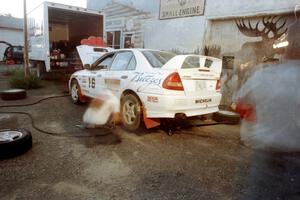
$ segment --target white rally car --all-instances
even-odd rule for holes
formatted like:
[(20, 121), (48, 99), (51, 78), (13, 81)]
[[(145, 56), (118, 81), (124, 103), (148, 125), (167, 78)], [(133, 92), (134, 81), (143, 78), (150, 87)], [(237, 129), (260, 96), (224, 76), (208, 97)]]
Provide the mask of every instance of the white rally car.
[(124, 127), (130, 131), (136, 131), (144, 120), (147, 128), (151, 127), (151, 123), (147, 123), (152, 120), (156, 121), (161, 118), (167, 118), (188, 117), (217, 112), (221, 98), (220, 87), (220, 76), (222, 68), (222, 61), (216, 58), (196, 55), (176, 55), (172, 53), (162, 51), (145, 49), (123, 49), (110, 52), (104, 55), (91, 65), (85, 65), (86, 69), (74, 73), (70, 78), (69, 85), (73, 102), (78, 103), (84, 101), (85, 97), (94, 98), (101, 96), (101, 92), (108, 89), (120, 99), (120, 112)]

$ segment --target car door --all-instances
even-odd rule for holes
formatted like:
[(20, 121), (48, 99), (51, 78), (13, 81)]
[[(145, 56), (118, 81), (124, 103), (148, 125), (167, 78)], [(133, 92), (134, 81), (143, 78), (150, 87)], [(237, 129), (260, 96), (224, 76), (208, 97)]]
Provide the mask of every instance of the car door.
[(113, 59), (114, 53), (109, 53), (101, 58), (92, 65), (92, 70), (91, 70), (89, 75), (89, 79), (87, 82), (88, 87), (89, 87), (91, 92), (92, 92), (94, 97), (100, 97), (104, 89), (106, 89), (105, 83), (104, 82), (104, 78), (105, 72), (109, 69)]
[(129, 84), (130, 77), (132, 76), (136, 67), (136, 60), (134, 55), (132, 51), (121, 51), (115, 54), (109, 70), (105, 72), (105, 76), (104, 80), (106, 87), (107, 88), (113, 92), (116, 96), (120, 97), (121, 93)]
[(85, 70), (84, 72), (80, 74), (78, 78), (81, 89), (82, 94), (86, 96), (94, 98), (95, 96), (96, 98), (96, 77), (97, 71), (90, 69), (89, 70)]

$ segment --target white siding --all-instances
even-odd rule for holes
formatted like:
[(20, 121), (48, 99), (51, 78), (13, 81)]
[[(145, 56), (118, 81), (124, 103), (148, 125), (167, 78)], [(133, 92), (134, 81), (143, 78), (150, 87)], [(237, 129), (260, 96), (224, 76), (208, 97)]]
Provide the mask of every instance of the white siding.
[[(138, 10), (130, 6), (121, 4), (119, 3), (111, 3), (107, 4), (103, 9), (102, 7), (104, 14), (105, 12), (106, 20), (106, 31), (121, 31), (121, 48), (125, 47), (124, 46), (124, 35), (128, 33), (128, 34), (132, 34), (134, 35), (133, 39), (133, 43), (135, 48), (143, 48), (144, 46), (144, 36), (142, 28), (142, 24), (146, 21), (145, 20), (151, 17), (149, 13)], [(116, 25), (112, 25), (111, 23), (107, 23), (107, 22), (111, 22), (114, 21), (119, 21), (120, 23)]]
[(201, 48), (204, 35), (204, 29), (206, 21), (203, 17), (190, 17), (186, 18), (182, 18), (170, 20), (159, 20), (153, 19), (149, 20), (145, 23), (143, 27), (145, 38), (144, 40), (146, 48), (151, 48), (165, 50), (177, 50), (181, 52), (193, 52), (199, 48)]
[[(206, 0), (205, 12), (204, 16), (181, 18), (166, 20), (159, 20), (159, 12), (160, 0), (115, 0), (115, 2), (125, 3), (140, 10), (151, 12), (154, 17), (148, 20), (145, 20), (142, 27), (142, 32), (144, 32), (144, 48), (152, 48), (168, 50), (175, 49), (184, 52), (192, 52), (203, 47), (204, 44), (211, 42), (211, 38), (214, 37), (214, 42), (224, 42), (225, 48), (226, 49), (230, 48), (231, 43), (222, 37), (234, 39), (238, 31), (233, 22), (232, 18), (246, 16), (248, 17), (269, 14), (273, 14), (285, 12), (292, 12), (296, 4), (300, 5), (300, 0), (249, 0), (245, 1), (241, 0)], [(100, 1), (96, 0), (87, 0), (87, 7), (93, 9), (102, 9), (107, 2), (111, 0), (104, 0)], [(234, 51), (240, 48), (241, 43), (234, 44)], [(240, 41), (244, 41), (245, 37), (240, 34), (237, 39)], [(228, 19), (228, 21), (222, 21), (216, 22), (211, 20), (220, 20), (224, 18)], [(220, 36), (216, 30), (211, 32), (211, 28), (220, 31), (221, 35)], [(252, 38), (248, 40), (257, 40)], [(213, 27), (209, 27), (212, 23)]]
[(253, 15), (261, 13), (280, 12), (280, 11), (293, 10), (295, 6), (295, 5), (300, 4), (300, 0), (246, 0), (248, 1), (240, 0), (207, 0), (206, 11), (206, 16), (209, 17), (215, 16), (217, 17), (234, 16), (238, 16)]

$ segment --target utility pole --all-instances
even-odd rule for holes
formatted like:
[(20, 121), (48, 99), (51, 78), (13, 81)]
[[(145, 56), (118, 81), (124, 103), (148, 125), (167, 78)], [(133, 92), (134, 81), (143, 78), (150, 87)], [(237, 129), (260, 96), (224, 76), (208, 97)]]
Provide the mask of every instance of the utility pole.
[(28, 42), (27, 37), (28, 39), (27, 34), (28, 36), (27, 27), (27, 17), (26, 0), (23, 0), (24, 16), (24, 24), (23, 28), (24, 38), (24, 67), (25, 77), (27, 77), (29, 73), (29, 68), (28, 51)]

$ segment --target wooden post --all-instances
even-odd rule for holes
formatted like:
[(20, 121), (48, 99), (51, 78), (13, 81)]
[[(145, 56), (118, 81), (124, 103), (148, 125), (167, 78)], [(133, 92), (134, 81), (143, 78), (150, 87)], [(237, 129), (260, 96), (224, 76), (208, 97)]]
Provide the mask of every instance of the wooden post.
[(23, 28), (24, 38), (24, 67), (25, 77), (27, 77), (29, 73), (29, 68), (28, 51), (28, 45), (27, 34), (28, 36), (27, 29), (27, 21), (26, 0), (23, 0), (24, 16), (24, 24)]

